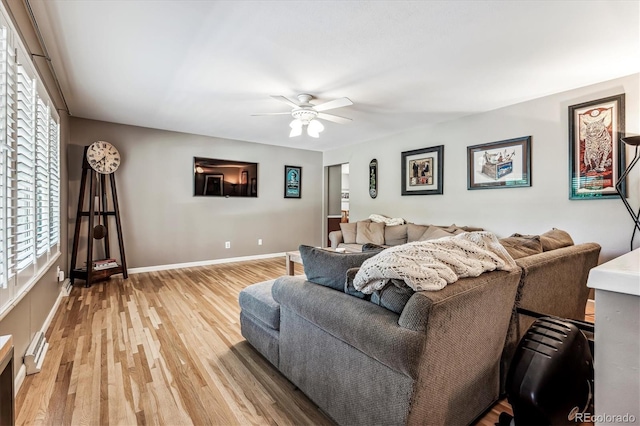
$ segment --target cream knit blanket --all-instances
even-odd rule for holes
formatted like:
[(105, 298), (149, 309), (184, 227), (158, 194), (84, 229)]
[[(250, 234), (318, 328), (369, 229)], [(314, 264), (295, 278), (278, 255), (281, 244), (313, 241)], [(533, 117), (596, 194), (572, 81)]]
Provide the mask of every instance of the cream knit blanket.
[(370, 214), (369, 219), (373, 222), (381, 223), (385, 223), (386, 226), (390, 226), (401, 225), (405, 224), (405, 220), (402, 218), (389, 218), (385, 216), (377, 214)]
[(510, 271), (517, 267), (515, 262), (500, 243), (494, 233), (484, 232), (470, 232), (428, 241), (418, 241), (389, 248), (366, 260), (357, 273), (353, 283), (356, 289), (366, 294), (382, 289), (390, 279), (404, 280), (407, 285), (416, 291), (439, 290), (461, 278), (478, 276), (486, 271), (501, 270)]

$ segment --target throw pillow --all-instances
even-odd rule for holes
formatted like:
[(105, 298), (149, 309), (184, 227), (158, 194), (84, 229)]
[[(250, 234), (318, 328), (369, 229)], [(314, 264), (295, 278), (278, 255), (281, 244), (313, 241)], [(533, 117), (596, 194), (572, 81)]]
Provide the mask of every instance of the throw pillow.
[(384, 232), (385, 224), (367, 221), (357, 221), (356, 242), (358, 244), (362, 244), (371, 243), (380, 245), (384, 244)]
[(542, 244), (543, 251), (548, 251), (570, 246), (574, 245), (574, 242), (570, 236), (567, 232), (556, 228), (552, 228), (552, 230), (546, 232), (540, 235), (540, 239)]
[(346, 279), (344, 289), (345, 293), (358, 298), (367, 300), (371, 299), (369, 294), (365, 294), (355, 289), (354, 284), (353, 286), (353, 281), (357, 273), (360, 268), (349, 268), (346, 273)]
[(456, 226), (458, 225), (453, 224), (452, 225), (444, 228), (443, 229), (448, 232), (452, 234), (457, 235), (461, 233), (467, 232), (466, 230), (461, 227)]
[(447, 231), (439, 227), (435, 226), (429, 226), (422, 236), (420, 237), (418, 241), (424, 241), (453, 236), (454, 234)]
[(340, 253), (304, 245), (300, 245), (299, 249), (301, 256), (307, 281), (332, 288), (340, 291), (344, 291), (346, 278), (346, 273), (348, 269), (358, 267), (367, 259), (377, 254), (379, 251), (373, 251), (362, 253)]
[(402, 281), (393, 279), (384, 287), (380, 290), (374, 292), (371, 295), (370, 301), (395, 313), (401, 314), (406, 304), (414, 293), (413, 289), (409, 287)]
[[(548, 251), (570, 246), (574, 245), (574, 242), (570, 236), (566, 231), (560, 230), (556, 228), (552, 228), (552, 230), (548, 231), (541, 235), (540, 234), (540, 239), (542, 246), (543, 251)], [(525, 235), (514, 233), (511, 237), (532, 237), (532, 235)]]
[(366, 243), (362, 245), (362, 252), (376, 251), (379, 252), (387, 248), (389, 248), (382, 245), (375, 244), (371, 243)]
[(426, 225), (417, 225), (411, 223), (407, 225), (407, 242), (411, 242), (418, 241), (420, 238), (428, 228), (430, 226)]
[(500, 239), (499, 241), (513, 259), (517, 259), (536, 254), (542, 253), (543, 251), (541, 242), (539, 236), (513, 236)]
[(460, 228), (467, 232), (471, 232), (484, 231), (484, 228), (475, 227), (467, 226), (463, 226)]
[(386, 226), (384, 232), (384, 243), (389, 246), (394, 246), (404, 244), (407, 242), (407, 233), (408, 225), (395, 225), (391, 226)]
[(342, 232), (343, 238), (343, 242), (346, 244), (354, 244), (356, 241), (356, 231), (357, 223), (340, 223), (340, 227)]

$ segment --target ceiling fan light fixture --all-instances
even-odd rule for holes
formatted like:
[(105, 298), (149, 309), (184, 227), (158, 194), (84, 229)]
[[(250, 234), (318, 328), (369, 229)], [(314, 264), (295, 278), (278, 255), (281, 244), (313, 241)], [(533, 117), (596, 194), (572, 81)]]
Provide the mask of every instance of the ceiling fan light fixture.
[(289, 126), (291, 127), (291, 133), (289, 133), (289, 137), (292, 138), (298, 136), (300, 136), (302, 133), (302, 124), (298, 125), (294, 124), (295, 121), (298, 121), (299, 124), (299, 122), (298, 120), (293, 120)]
[(300, 120), (296, 119), (295, 119), (293, 120), (292, 120), (289, 126), (293, 129), (301, 129), (303, 125), (303, 124)]
[[(307, 131), (310, 136), (312, 137), (311, 133), (318, 134), (324, 130), (324, 126), (320, 121), (316, 120), (311, 120), (308, 125)], [(319, 137), (317, 136), (312, 136), (314, 137)]]

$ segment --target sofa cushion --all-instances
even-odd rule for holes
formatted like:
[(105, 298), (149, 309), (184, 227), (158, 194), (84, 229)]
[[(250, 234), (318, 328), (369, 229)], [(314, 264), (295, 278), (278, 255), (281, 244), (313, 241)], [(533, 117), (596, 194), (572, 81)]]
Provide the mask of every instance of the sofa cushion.
[(373, 251), (361, 253), (340, 253), (303, 245), (299, 246), (299, 248), (306, 276), (308, 281), (344, 292), (346, 277), (346, 273), (348, 269), (358, 267), (367, 259), (377, 254), (379, 251)]
[(473, 232), (484, 231), (484, 228), (475, 227), (469, 226), (463, 226), (459, 228), (463, 229), (466, 232)]
[(528, 256), (541, 253), (543, 252), (541, 241), (539, 236), (513, 236), (505, 238), (499, 239), (499, 241), (513, 259), (519, 259)]
[(384, 244), (390, 246), (402, 245), (406, 243), (408, 238), (407, 233), (408, 225), (396, 225), (392, 226), (386, 226), (384, 230)]
[(400, 280), (393, 279), (385, 287), (371, 294), (370, 301), (375, 304), (387, 309), (400, 315), (408, 301), (415, 292)]
[(346, 273), (346, 277), (344, 289), (345, 293), (358, 298), (367, 300), (371, 299), (369, 294), (365, 294), (355, 289), (355, 286), (353, 285), (353, 281), (360, 267), (355, 268), (350, 268)]
[(546, 232), (540, 235), (540, 239), (542, 246), (543, 251), (548, 251), (570, 246), (574, 245), (574, 242), (570, 236), (567, 232), (556, 228), (552, 228), (552, 230)]
[(362, 245), (362, 252), (366, 252), (375, 251), (379, 252), (389, 247), (385, 246), (371, 243), (366, 243)]
[(346, 244), (352, 244), (356, 243), (356, 235), (357, 223), (353, 222), (354, 223), (340, 223), (341, 233), (342, 231), (343, 242)]
[(424, 225), (418, 225), (411, 223), (407, 225), (407, 242), (411, 242), (418, 241), (420, 238), (428, 228), (430, 226)]
[(275, 280), (268, 280), (268, 281), (257, 283), (244, 288), (239, 295), (239, 304), (242, 311), (249, 314), (274, 330), (279, 330), (280, 318), (280, 305), (273, 299), (271, 290)]
[[(552, 228), (552, 230), (546, 232), (540, 235), (540, 240), (542, 245), (542, 249), (544, 252), (566, 247), (574, 245), (573, 241), (569, 234), (565, 231), (556, 228)], [(517, 233), (513, 233), (511, 237), (533, 237), (533, 235), (525, 235)]]
[(367, 221), (357, 221), (356, 243), (360, 244), (371, 243), (381, 245), (385, 243), (385, 239), (384, 232), (385, 224)]
[(429, 226), (423, 234), (417, 241), (424, 241), (453, 236), (454, 234), (436, 226)]

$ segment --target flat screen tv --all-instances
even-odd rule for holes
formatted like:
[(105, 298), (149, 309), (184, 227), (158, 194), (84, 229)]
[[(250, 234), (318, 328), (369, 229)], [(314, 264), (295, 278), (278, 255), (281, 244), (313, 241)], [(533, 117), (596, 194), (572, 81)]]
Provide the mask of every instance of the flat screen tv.
[(206, 158), (198, 157), (194, 157), (194, 196), (240, 197), (257, 197), (257, 193), (258, 163)]

